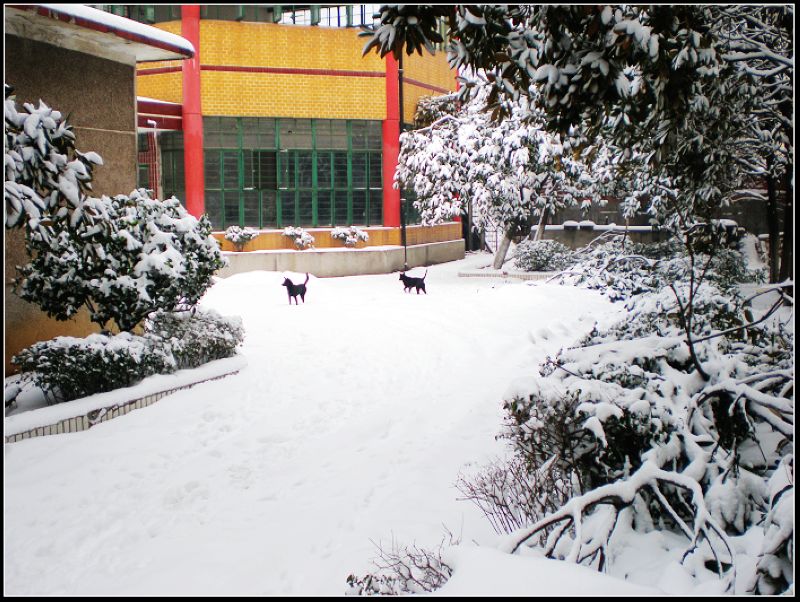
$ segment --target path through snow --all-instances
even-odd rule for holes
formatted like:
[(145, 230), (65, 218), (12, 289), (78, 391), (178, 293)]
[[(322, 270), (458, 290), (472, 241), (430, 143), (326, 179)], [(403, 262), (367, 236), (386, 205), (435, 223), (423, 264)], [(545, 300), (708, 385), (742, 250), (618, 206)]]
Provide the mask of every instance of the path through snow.
[(241, 350), (249, 364), (237, 375), (168, 396), (157, 404), (77, 434), (43, 437), (5, 446), (5, 593), (12, 595), (342, 595), (347, 574), (369, 572), (377, 541), (389, 548), (393, 536), (399, 543), (435, 547), (444, 536), (444, 525), (466, 541), (491, 542), (493, 535), (485, 518), (453, 488), (460, 469), (468, 462), (481, 463), (504, 451), (494, 437), (500, 430), (502, 397), (515, 377), (530, 375), (541, 360), (590, 330), (596, 318), (604, 321), (619, 310), (595, 292), (567, 287), (457, 277), (457, 272), (488, 260), (479, 254), (462, 261), (428, 268), (427, 295), (405, 294), (397, 274), (309, 280), (306, 304), (289, 306), (280, 273), (252, 272), (221, 280), (204, 296), (203, 305), (225, 314), (242, 315), (247, 335)]

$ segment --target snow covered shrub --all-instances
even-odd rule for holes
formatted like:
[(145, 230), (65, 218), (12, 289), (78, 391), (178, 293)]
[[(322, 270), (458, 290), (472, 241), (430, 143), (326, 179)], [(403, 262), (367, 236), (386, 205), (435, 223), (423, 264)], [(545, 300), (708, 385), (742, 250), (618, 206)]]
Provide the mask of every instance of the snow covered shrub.
[[(379, 547), (379, 558), (373, 562), (377, 567), (377, 571), (361, 577), (352, 574), (347, 577), (347, 595), (406, 595), (432, 592), (442, 587), (452, 575), (452, 568), (443, 561), (443, 551), (446, 543), (444, 538), (437, 550), (425, 550), (414, 545), (402, 548), (394, 543), (389, 551)], [(448, 546), (459, 544), (450, 533)]]
[(20, 367), (24, 377), (43, 390), (51, 402), (62, 402), (134, 384), (153, 374), (167, 374), (179, 369), (194, 368), (213, 360), (234, 356), (237, 345), (242, 342), (244, 333), (240, 318), (223, 317), (215, 312), (183, 312), (175, 313), (160, 311), (153, 314), (146, 320), (144, 336), (139, 336), (124, 332), (117, 335), (93, 334), (86, 338), (58, 337), (50, 341), (39, 342), (17, 354), (12, 361)]
[(22, 373), (44, 392), (50, 403), (62, 402), (135, 384), (147, 376), (158, 373), (168, 373), (174, 370), (173, 362), (168, 353), (151, 338), (138, 336), (124, 332), (116, 335), (93, 334), (85, 338), (61, 337), (36, 343), (15, 356), (12, 361), (21, 368)]
[(342, 240), (346, 247), (354, 247), (360, 241), (366, 241), (370, 238), (367, 232), (355, 226), (351, 226), (347, 227), (335, 227), (331, 232), (331, 238)]
[(560, 271), (571, 265), (572, 250), (556, 240), (540, 240), (536, 241), (524, 240), (516, 248), (515, 264), (517, 268), (526, 271)]
[[(678, 240), (649, 246), (625, 244), (613, 239), (576, 253), (578, 263), (561, 278), (604, 291), (613, 299), (625, 300), (626, 319), (594, 329), (573, 348), (564, 349), (541, 365), (538, 376), (519, 382), (504, 403), (506, 418), (500, 437), (506, 439), (514, 453), (512, 461), (488, 467), (481, 475), (459, 482), (459, 489), (487, 515), (495, 529), (514, 533), (507, 550), (539, 545), (546, 556), (584, 563), (602, 570), (613, 561), (631, 533), (660, 530), (685, 539), (686, 546), (673, 552), (690, 572), (715, 572), (726, 590), (739, 593), (782, 593), (793, 587), (792, 557), (793, 521), (782, 498), (793, 501), (794, 332), (792, 318), (776, 313), (787, 298), (776, 284), (743, 299), (738, 284), (759, 280), (735, 248), (714, 248), (711, 256), (686, 251)], [(538, 490), (546, 467), (571, 486), (571, 490)], [(769, 310), (752, 302), (761, 295), (773, 295)], [(525, 479), (534, 498), (526, 497)], [(612, 538), (621, 528), (627, 535)]]
[(193, 368), (214, 360), (233, 356), (238, 345), (243, 341), (244, 331), (240, 317), (224, 317), (213, 311), (198, 311), (187, 312), (155, 312), (146, 320), (145, 331), (158, 339), (173, 359), (176, 369)]
[(461, 473), (456, 484), (457, 489), (470, 501), (478, 506), (498, 534), (509, 533), (537, 521), (565, 504), (573, 493), (571, 481), (553, 457), (543, 462), (532, 463), (522, 454), (516, 454), (508, 460), (492, 462), (472, 474)]
[(305, 249), (313, 246), (315, 239), (312, 235), (300, 227), (287, 226), (283, 231), (283, 235), (293, 239), (296, 247), (299, 249)]
[(246, 243), (258, 236), (258, 232), (252, 228), (246, 227), (244, 228), (234, 225), (227, 228), (225, 232), (224, 238), (234, 244), (237, 251), (241, 251)]
[(17, 290), (22, 298), (36, 304), (50, 316), (60, 320), (69, 319), (85, 304), (92, 321), (105, 328), (112, 319), (121, 330), (130, 331), (151, 312), (160, 309), (169, 311), (194, 305), (210, 286), (213, 274), (226, 264), (217, 242), (211, 235), (211, 224), (205, 215), (198, 219), (190, 215), (175, 197), (162, 201), (150, 198), (143, 188), (129, 194), (95, 199), (105, 214), (102, 220), (73, 227), (63, 222), (54, 223), (51, 236), (46, 240), (34, 233), (27, 240), (31, 262), (18, 268)]
[(86, 195), (91, 189), (92, 167), (103, 162), (96, 153), (80, 153), (74, 149), (75, 135), (60, 114), (41, 103), (37, 109), (28, 103), (20, 113), (7, 85), (5, 107), (5, 174), (6, 228), (24, 228), (30, 263), (17, 267), (16, 290), (22, 298), (37, 305), (50, 316), (58, 320), (70, 319), (83, 305), (89, 310), (90, 318), (104, 329), (112, 319), (121, 330), (131, 331), (150, 311), (194, 304), (208, 288), (212, 274), (225, 265), (218, 246), (212, 237), (210, 224), (205, 216), (199, 220), (188, 214), (175, 198), (162, 201), (151, 199), (143, 188), (125, 196), (95, 198)]
[(102, 159), (94, 152), (81, 153), (75, 147), (75, 133), (60, 112), (49, 107), (40, 100), (38, 108), (27, 102), (19, 111), (12, 87), (6, 84), (4, 114), (4, 170), (5, 228), (23, 227), (28, 234), (35, 232), (46, 240), (51, 233), (47, 223), (55, 216), (62, 217), (68, 212), (73, 226), (85, 219), (91, 221), (95, 215), (90, 203), (86, 203), (85, 192), (91, 189), (92, 171), (95, 165), (102, 165)]

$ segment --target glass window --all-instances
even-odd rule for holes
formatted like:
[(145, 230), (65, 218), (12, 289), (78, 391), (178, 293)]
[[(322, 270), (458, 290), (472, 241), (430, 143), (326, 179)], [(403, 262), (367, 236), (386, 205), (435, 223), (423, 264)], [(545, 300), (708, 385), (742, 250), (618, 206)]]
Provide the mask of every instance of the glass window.
[(330, 152), (319, 151), (317, 154), (317, 184), (318, 188), (325, 189), (331, 188), (332, 182), (332, 160)]
[(205, 209), (213, 228), (218, 229), (223, 229), (222, 212), (222, 195), (221, 191), (205, 190)]
[(254, 190), (246, 190), (242, 192), (243, 218), (243, 226), (260, 227), (260, 200), (258, 191)]
[(311, 120), (307, 119), (280, 119), (280, 143), (282, 149), (289, 149), (298, 148), (311, 149), (313, 145), (311, 125)]
[(296, 223), (295, 216), (296, 216), (295, 209), (295, 195), (294, 191), (282, 191), (280, 194), (282, 222), (282, 226), (293, 225)]
[(239, 191), (227, 191), (223, 193), (224, 205), (224, 222), (223, 227), (226, 228), (231, 225), (240, 225), (239, 209)]
[(352, 185), (353, 189), (363, 189), (367, 188), (368, 178), (368, 172), (367, 153), (354, 153), (352, 155)]
[(368, 192), (365, 190), (352, 190), (352, 223), (363, 225), (367, 223), (367, 215), (366, 211), (367, 207), (367, 198)]
[(277, 208), (276, 204), (277, 196), (277, 192), (273, 190), (263, 190), (261, 193), (261, 223), (262, 227), (273, 226), (277, 226)]
[(257, 154), (257, 168), (258, 178), (256, 184), (257, 189), (265, 190), (273, 190), (277, 189), (277, 154), (273, 151), (259, 151)]
[(327, 226), (332, 225), (332, 221), (333, 213), (332, 209), (333, 193), (329, 190), (321, 190), (317, 192), (317, 204), (318, 224), (321, 226)]
[(220, 165), (220, 153), (217, 151), (206, 151), (204, 154), (204, 164), (205, 187), (208, 188), (217, 189), (221, 188)]
[(300, 224), (309, 225), (313, 223), (313, 191), (299, 191), (298, 196), (298, 208), (299, 212), (298, 219)]
[(333, 153), (334, 157), (334, 166), (333, 170), (334, 180), (334, 186), (337, 188), (348, 188), (348, 153), (344, 151), (338, 151)]
[(313, 159), (311, 151), (297, 151), (297, 160), (298, 188), (313, 188)]

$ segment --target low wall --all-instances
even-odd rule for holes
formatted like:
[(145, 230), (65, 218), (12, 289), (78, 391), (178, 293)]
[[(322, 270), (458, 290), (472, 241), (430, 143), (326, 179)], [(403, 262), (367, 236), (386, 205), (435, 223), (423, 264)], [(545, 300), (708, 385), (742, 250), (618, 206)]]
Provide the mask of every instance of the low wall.
[[(451, 241), (462, 239), (462, 227), (460, 222), (449, 222), (433, 226), (410, 225), (406, 227), (406, 237), (408, 245), (418, 245), (428, 243)], [(296, 250), (293, 239), (282, 234), (283, 230), (257, 230), (258, 236), (244, 245), (242, 251), (246, 252), (272, 250)], [(396, 246), (402, 244), (400, 227), (383, 227), (375, 226), (360, 228), (369, 234), (368, 242), (360, 242), (354, 247), (358, 249), (379, 246)], [(335, 239), (331, 236), (332, 228), (305, 228), (305, 230), (315, 238), (314, 248), (344, 249), (344, 243), (339, 239)], [(219, 242), (223, 251), (236, 251), (234, 245), (224, 238), (224, 232), (214, 232), (213, 235)]]
[(190, 388), (202, 383), (220, 379), (238, 373), (247, 363), (241, 355), (228, 358), (214, 361), (194, 369), (186, 369), (170, 375), (154, 375), (135, 385), (106, 392), (5, 417), (4, 423), (5, 443), (11, 443), (35, 437), (78, 432), (86, 430), (97, 424), (125, 415), (132, 411), (146, 407), (175, 392)]
[[(272, 271), (307, 272), (317, 277), (334, 277), (373, 274), (383, 274), (402, 270), (405, 262), (404, 250), (402, 246), (327, 249), (283, 250), (223, 253), (229, 261), (229, 265), (216, 273), (221, 277), (228, 277), (240, 273), (259, 270)], [(464, 239), (407, 246), (407, 262), (409, 268), (453, 261), (463, 259), (465, 255)]]
[[(574, 250), (585, 246), (598, 237), (607, 232), (623, 233), (627, 230), (622, 226), (612, 226), (599, 225), (591, 229), (566, 229), (561, 225), (547, 225), (543, 238), (555, 240)], [(667, 240), (668, 234), (662, 231), (654, 231), (648, 226), (632, 226), (627, 229), (628, 238), (633, 242), (647, 244)]]

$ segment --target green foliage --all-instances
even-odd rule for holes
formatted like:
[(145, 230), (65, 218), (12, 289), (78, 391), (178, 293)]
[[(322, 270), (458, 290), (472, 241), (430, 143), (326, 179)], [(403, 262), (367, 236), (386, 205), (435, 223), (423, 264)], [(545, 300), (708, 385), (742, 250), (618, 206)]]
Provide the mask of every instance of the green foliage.
[(236, 348), (244, 339), (244, 330), (240, 318), (225, 318), (214, 312), (169, 312), (159, 311), (150, 316), (146, 324), (146, 332), (158, 338), (172, 357), (177, 369), (192, 368), (214, 360), (233, 356)]
[(88, 308), (91, 320), (106, 329), (112, 320), (123, 331), (132, 331), (150, 312), (160, 309), (170, 311), (194, 305), (211, 285), (211, 278), (225, 263), (217, 243), (211, 235), (211, 225), (206, 216), (197, 219), (188, 214), (175, 197), (162, 201), (150, 198), (143, 188), (129, 194), (95, 199), (105, 215), (93, 224), (83, 222), (74, 227), (65, 220), (55, 221), (51, 227), (51, 235), (46, 239), (34, 233), (26, 240), (31, 262), (18, 268), (19, 276), (14, 283), (21, 298), (36, 304), (51, 317), (61, 320), (70, 319), (83, 305)]
[(151, 374), (172, 372), (172, 367), (169, 356), (148, 337), (141, 337), (126, 332), (114, 335), (93, 334), (86, 338), (58, 337), (52, 340), (38, 342), (16, 355), (12, 360), (45, 394), (51, 403), (63, 402), (132, 385)]
[(572, 250), (556, 240), (542, 240), (534, 241), (524, 240), (516, 248), (515, 264), (517, 268), (526, 271), (560, 271), (566, 269), (573, 261)]
[(233, 356), (244, 335), (240, 319), (223, 317), (215, 312), (188, 312), (176, 313), (158, 312), (147, 322), (144, 334), (139, 336), (126, 332), (115, 335), (93, 334), (85, 338), (61, 337), (37, 343), (17, 354), (12, 360), (21, 370), (23, 375), (44, 391), (49, 401), (57, 403), (136, 384), (147, 376), (171, 373), (176, 370), (194, 368), (213, 360)]

